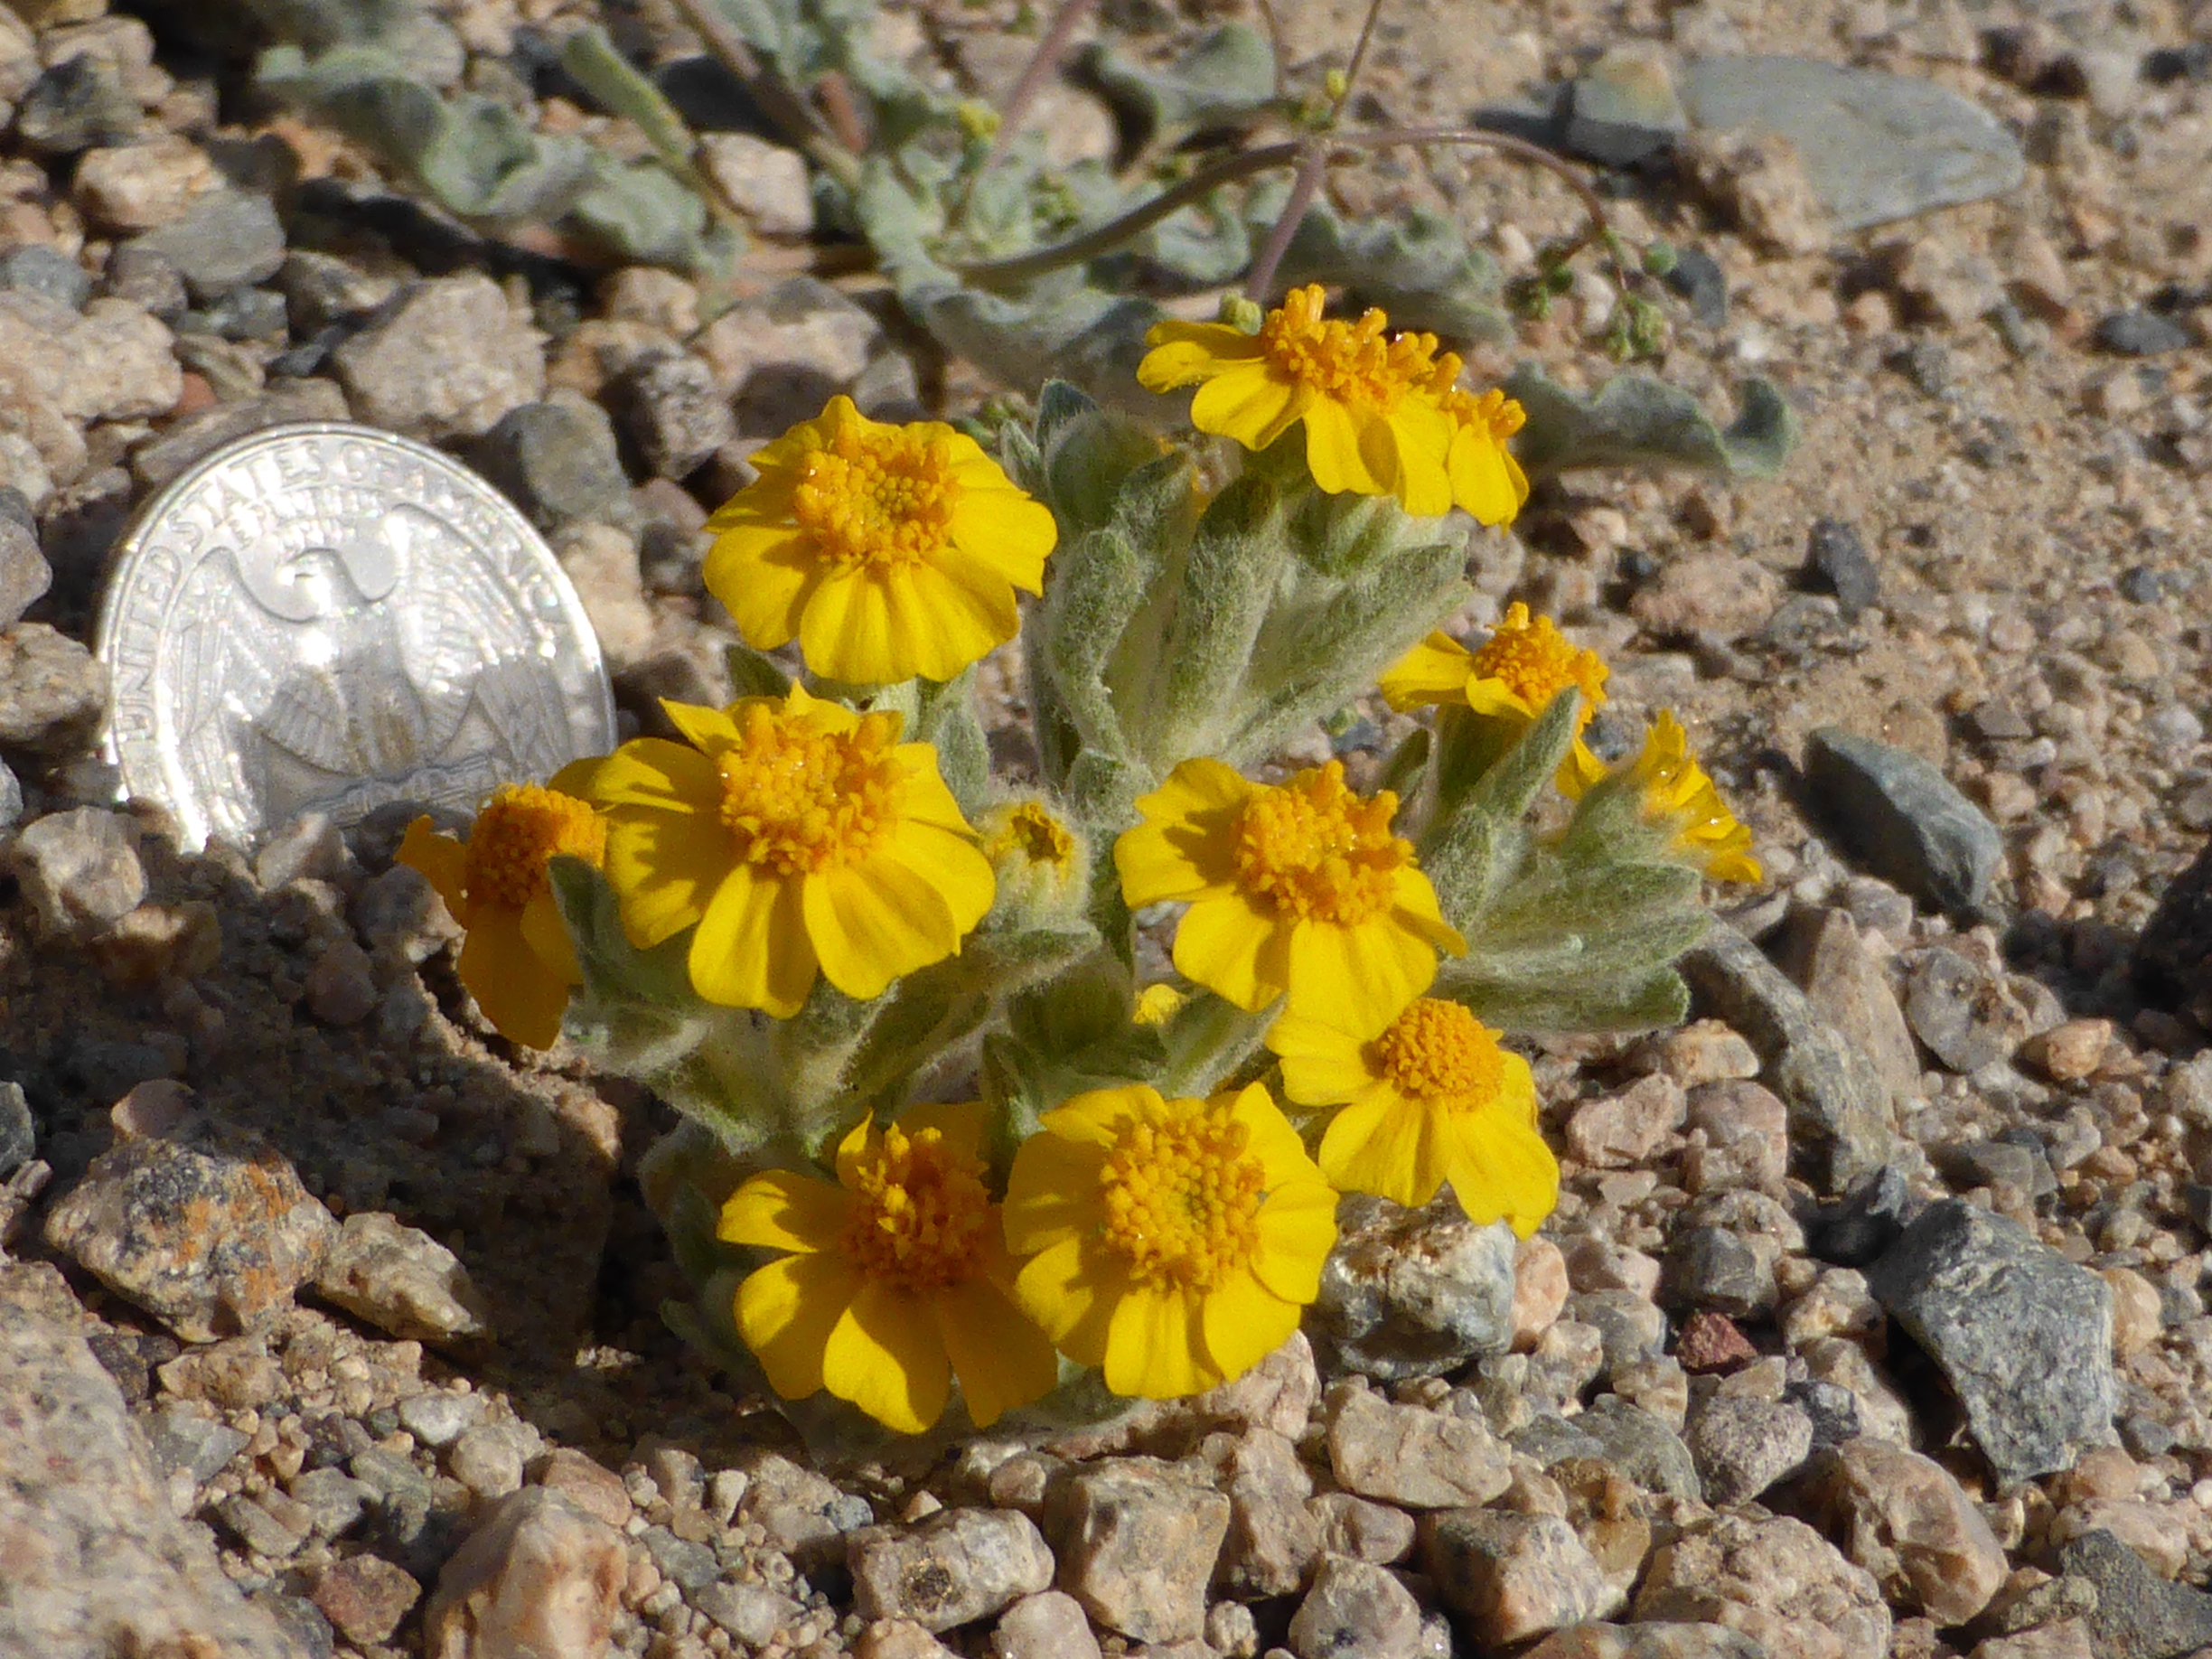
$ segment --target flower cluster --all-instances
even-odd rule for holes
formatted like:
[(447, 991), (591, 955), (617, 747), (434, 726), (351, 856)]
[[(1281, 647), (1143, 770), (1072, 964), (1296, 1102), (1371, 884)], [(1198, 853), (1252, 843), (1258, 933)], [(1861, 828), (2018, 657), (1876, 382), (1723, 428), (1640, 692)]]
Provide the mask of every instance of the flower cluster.
[[(803, 674), (738, 652), (746, 694), (721, 708), (663, 702), (664, 731), (489, 800), (465, 841), (416, 823), (401, 848), (467, 930), (458, 972), (488, 1020), (518, 1045), (549, 1047), (579, 986), (588, 1009), (570, 1028), (682, 1109), (711, 1142), (661, 1215), (719, 1298), (722, 1322), (779, 1396), (829, 1394), (907, 1434), (938, 1423), (955, 1397), (977, 1427), (1051, 1395), (1073, 1364), (1124, 1396), (1183, 1396), (1234, 1378), (1286, 1339), (1317, 1294), (1342, 1191), (1424, 1205), (1448, 1188), (1470, 1218), (1530, 1234), (1557, 1204), (1560, 1167), (1541, 1135), (1532, 1071), (1482, 1014), (1529, 951), (1525, 911), (1504, 958), (1490, 947), (1486, 906), (1553, 843), (1525, 841), (1499, 875), (1479, 863), (1507, 837), (1470, 785), (1521, 745), (1614, 851), (1559, 853), (1545, 895), (1582, 904), (1567, 952), (1645, 927), (1652, 912), (1605, 909), (1607, 858), (1755, 881), (1748, 840), (1664, 712), (1638, 756), (1608, 770), (1584, 739), (1606, 697), (1606, 665), (1519, 605), (1473, 650), (1430, 626), (1459, 604), (1457, 553), (1363, 530), (1359, 558), (1298, 541), (1349, 522), (1321, 496), (1370, 494), (1386, 528), (1459, 508), (1493, 525), (1514, 518), (1529, 489), (1506, 445), (1523, 417), (1500, 393), (1470, 394), (1433, 337), (1324, 317), (1319, 288), (1302, 288), (1249, 333), (1225, 324), (1162, 324), (1139, 375), (1154, 389), (1198, 382), (1194, 426), (1263, 449), (1302, 423), (1305, 443), (1255, 483), (1200, 492), (1188, 460), (1048, 389), (1035, 431), (1004, 435), (1005, 467), (951, 426), (872, 422), (841, 397), (753, 457), (759, 479), (713, 516), (706, 578), (755, 653), (794, 646)], [(1401, 789), (1355, 789), (1342, 763), (1251, 776), (1276, 737), (1368, 691), (1436, 717), (1390, 766)], [(963, 670), (1025, 627), (1016, 594), (1045, 595), (1026, 648), (1041, 781), (997, 784)], [(1616, 952), (1641, 979), (1593, 989), (1589, 1008), (1647, 1009), (1668, 960)], [(1172, 929), (1173, 978), (1137, 984), (1139, 924)], [(1157, 714), (1167, 695), (1223, 701), (1213, 726)]]
[(1150, 331), (1138, 378), (1147, 389), (1160, 391), (1198, 383), (1191, 420), (1198, 431), (1228, 436), (1252, 450), (1267, 449), (1292, 427), (1303, 424), (1307, 464), (1315, 483), (1325, 492), (1395, 496), (1410, 513), (1436, 517), (1456, 505), (1488, 526), (1511, 522), (1529, 495), (1529, 483), (1505, 445), (1525, 418), (1520, 406), (1495, 390), (1477, 396), (1457, 388), (1462, 361), (1426, 333), (1388, 333), (1385, 314), (1372, 308), (1355, 322), (1325, 318), (1323, 288), (1313, 284), (1293, 291), (1251, 334), (1229, 323), (1160, 323)]

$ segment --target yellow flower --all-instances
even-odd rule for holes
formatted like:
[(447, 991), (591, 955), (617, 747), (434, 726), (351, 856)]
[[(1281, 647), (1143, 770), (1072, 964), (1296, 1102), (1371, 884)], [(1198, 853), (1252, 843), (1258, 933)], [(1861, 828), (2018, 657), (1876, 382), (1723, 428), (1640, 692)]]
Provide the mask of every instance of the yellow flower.
[(495, 1028), (509, 1040), (528, 1047), (548, 1048), (557, 1040), (572, 987), (582, 982), (582, 972), (550, 890), (547, 867), (554, 855), (575, 856), (596, 866), (602, 864), (606, 827), (581, 793), (598, 761), (583, 761), (561, 771), (549, 788), (515, 784), (498, 789), (478, 814), (465, 841), (433, 830), (428, 817), (415, 819), (404, 836), (397, 858), (427, 876), (466, 935), (456, 966), (457, 975)]
[(1434, 632), (1379, 679), (1378, 687), (1392, 708), (1402, 713), (1425, 705), (1468, 708), (1476, 717), (1523, 728), (1561, 691), (1572, 686), (1581, 693), (1573, 749), (1559, 777), (1565, 790), (1570, 772), (1584, 782), (1604, 772), (1580, 735), (1607, 698), (1604, 688), (1609, 670), (1596, 652), (1571, 645), (1548, 617), (1532, 617), (1525, 604), (1514, 602), (1486, 643), (1471, 652), (1443, 632)]
[(1467, 943), (1440, 914), (1434, 889), (1415, 865), (1411, 844), (1389, 830), (1398, 799), (1388, 791), (1365, 800), (1345, 787), (1341, 763), (1300, 772), (1279, 787), (1252, 783), (1219, 761), (1199, 758), (1179, 764), (1161, 789), (1136, 801), (1144, 821), (1120, 836), (1113, 851), (1125, 898), (1132, 908), (1167, 901), (1189, 902), (1174, 940), (1173, 961), (1181, 974), (1247, 1010), (1259, 1011), (1285, 992), (1292, 1013), (1344, 1006), (1386, 1018), (1431, 983), (1439, 949), (1463, 953)]
[[(1751, 832), (1735, 819), (1709, 776), (1690, 752), (1684, 730), (1668, 709), (1658, 713), (1642, 751), (1631, 766), (1648, 819), (1674, 822), (1673, 849), (1717, 880), (1750, 884), (1762, 880), (1762, 868), (1750, 853)], [(1603, 771), (1602, 767), (1563, 790), (1578, 799)]]
[(1166, 980), (1145, 986), (1137, 995), (1131, 1017), (1136, 1026), (1155, 1028), (1165, 1026), (1189, 1002), (1189, 994)]
[(1396, 496), (1409, 512), (1435, 517), (1448, 511), (1454, 495), (1446, 461), (1455, 429), (1431, 387), (1449, 384), (1460, 369), (1457, 356), (1437, 357), (1435, 336), (1422, 333), (1385, 334), (1386, 314), (1372, 308), (1355, 323), (1323, 318), (1324, 290), (1316, 285), (1291, 291), (1252, 336), (1227, 324), (1165, 321), (1151, 329), (1138, 380), (1154, 392), (1203, 381), (1193, 405), (1192, 421), (1198, 430), (1230, 436), (1251, 450), (1264, 450), (1300, 420), (1305, 424), (1308, 472), (1323, 492)]
[(1058, 1376), (1052, 1344), (1011, 1300), (1015, 1267), (982, 1180), (980, 1105), (914, 1107), (882, 1130), (866, 1120), (845, 1138), (836, 1155), (838, 1185), (786, 1170), (754, 1176), (725, 1203), (717, 1234), (726, 1242), (791, 1251), (745, 1278), (734, 1301), (736, 1325), (779, 1394), (799, 1400), (825, 1388), (896, 1430), (918, 1434), (936, 1423), (956, 1374), (971, 1420), (979, 1429), (1050, 1391)]
[(1015, 1298), (1070, 1359), (1101, 1369), (1107, 1386), (1119, 1394), (1167, 1399), (1197, 1392), (1240, 1374), (1287, 1339), (1317, 1291), (1321, 1266), (1336, 1239), (1335, 1195), (1261, 1084), (1207, 1100), (1167, 1100), (1140, 1083), (1080, 1094), (1042, 1119), (1042, 1128), (1016, 1153), (1005, 1210), (1007, 1241), (1017, 1255), (1031, 1257), (1016, 1280)]
[(1270, 1030), (1267, 1045), (1281, 1058), (1284, 1090), (1292, 1101), (1311, 1106), (1343, 1105), (1325, 1130), (1317, 1159), (1324, 1174), (1342, 1189), (1374, 1194), (1411, 1207), (1429, 1202), (1448, 1179), (1465, 1214), (1480, 1224), (1505, 1219), (1521, 1237), (1528, 1237), (1557, 1204), (1559, 1165), (1536, 1129), (1536, 1093), (1530, 1068), (1460, 1003), (1420, 997), (1380, 1027), (1287, 1015)]
[(1041, 594), (1045, 561), (1056, 541), (1051, 511), (1019, 491), (973, 440), (942, 423), (884, 424), (863, 417), (848, 397), (839, 396), (813, 420), (801, 424), (750, 457), (760, 476), (711, 517), (707, 527), (718, 534), (706, 559), (705, 580), (751, 645), (767, 651), (798, 638), (808, 666), (818, 675), (855, 684), (950, 678), (1015, 634), (1018, 622), (1014, 588)]
[(1505, 442), (1526, 423), (1523, 407), (1495, 389), (1478, 395), (1448, 387), (1439, 399), (1454, 427), (1446, 463), (1454, 503), (1487, 526), (1513, 522), (1531, 492), (1528, 480)]
[(605, 867), (633, 944), (646, 950), (696, 924), (688, 959), (692, 986), (706, 1000), (790, 1017), (801, 1008), (820, 972), (841, 991), (862, 1000), (880, 994), (894, 979), (954, 953), (993, 902), (993, 874), (940, 774), (933, 745), (898, 743), (899, 716), (880, 712), (863, 716), (793, 687), (787, 699), (746, 698), (725, 711), (668, 702), (662, 707), (690, 745), (653, 738), (633, 739), (600, 764), (589, 792), (607, 816)]

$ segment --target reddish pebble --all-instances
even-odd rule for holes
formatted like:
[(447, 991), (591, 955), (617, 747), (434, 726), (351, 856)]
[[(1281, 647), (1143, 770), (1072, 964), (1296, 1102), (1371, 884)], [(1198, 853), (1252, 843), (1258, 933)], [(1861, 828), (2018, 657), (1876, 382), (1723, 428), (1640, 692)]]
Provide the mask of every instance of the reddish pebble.
[(1676, 1344), (1675, 1357), (1685, 1372), (1702, 1374), (1732, 1373), (1758, 1360), (1758, 1352), (1729, 1317), (1710, 1310), (1693, 1315), (1682, 1326)]

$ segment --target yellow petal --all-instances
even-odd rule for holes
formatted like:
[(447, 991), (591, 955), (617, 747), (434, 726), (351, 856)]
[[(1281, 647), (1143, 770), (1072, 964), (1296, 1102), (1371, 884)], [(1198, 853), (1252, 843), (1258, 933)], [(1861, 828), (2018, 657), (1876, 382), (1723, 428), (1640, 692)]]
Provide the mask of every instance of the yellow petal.
[(1464, 701), (1476, 715), (1522, 725), (1533, 718), (1540, 709), (1505, 681), (1497, 679), (1470, 677), (1464, 687)]
[(558, 1040), (569, 994), (569, 981), (548, 968), (523, 938), (519, 908), (502, 904), (476, 905), (456, 967), (456, 974), (492, 1025), (511, 1041), (531, 1048), (547, 1049)]
[(859, 868), (871, 870), (879, 860), (890, 860), (935, 890), (951, 914), (956, 938), (965, 938), (989, 911), (996, 896), (996, 878), (989, 860), (970, 839), (928, 823), (902, 822), (878, 854)]
[[(741, 734), (731, 713), (724, 709), (663, 699), (660, 702), (663, 713), (687, 742), (708, 758), (711, 765), (713, 758), (741, 745)], [(715, 800), (719, 800), (719, 771), (716, 771)]]
[(1233, 877), (1231, 839), (1235, 813), (1257, 788), (1220, 761), (1201, 757), (1180, 763), (1160, 788), (1135, 801), (1143, 820), (1117, 838), (1114, 857), (1126, 903), (1135, 907), (1165, 901), (1194, 899), (1209, 892), (1225, 890)]
[(1386, 484), (1375, 475), (1363, 445), (1363, 421), (1333, 398), (1317, 398), (1305, 414), (1308, 468), (1317, 485), (1328, 493), (1354, 492), (1372, 495), (1390, 492)]
[(1253, 1083), (1237, 1092), (1232, 1103), (1232, 1118), (1245, 1127), (1248, 1135), (1247, 1154), (1260, 1160), (1265, 1187), (1270, 1189), (1297, 1181), (1318, 1181), (1319, 1172), (1306, 1153), (1302, 1140), (1276, 1105), (1264, 1084)]
[(590, 756), (572, 762), (555, 773), (547, 785), (549, 791), (587, 801), (595, 800), (592, 792), (598, 773), (607, 756)]
[(714, 890), (691, 942), (687, 960), (693, 988), (702, 998), (723, 1006), (758, 1008), (779, 1019), (792, 1017), (804, 1002), (817, 975), (818, 961), (804, 922), (801, 885), (797, 879), (761, 874), (755, 867), (739, 865)]
[(1204, 895), (1193, 903), (1177, 925), (1172, 961), (1180, 973), (1250, 1013), (1264, 1009), (1291, 984), (1295, 928), (1284, 925), (1240, 893)]
[(1473, 655), (1447, 633), (1438, 630), (1411, 650), (1379, 679), (1378, 688), (1392, 708), (1401, 713), (1424, 705), (1464, 703)]
[(1090, 1091), (1073, 1096), (1040, 1120), (1042, 1126), (1055, 1136), (1101, 1147), (1111, 1147), (1130, 1123), (1163, 1121), (1167, 1115), (1163, 1097), (1149, 1084), (1136, 1083)]
[(723, 1242), (804, 1253), (836, 1250), (851, 1212), (852, 1196), (830, 1183), (792, 1170), (771, 1170), (751, 1176), (723, 1203), (716, 1235)]
[(1207, 1295), (1203, 1307), (1203, 1338), (1212, 1367), (1226, 1379), (1240, 1376), (1284, 1343), (1298, 1325), (1302, 1308), (1274, 1294), (1250, 1273), (1234, 1273)]
[(937, 752), (933, 745), (917, 743), (895, 745), (893, 755), (907, 769), (906, 792), (901, 811), (904, 821), (932, 825), (960, 834), (971, 830), (941, 773)]
[(1068, 1239), (1090, 1236), (1104, 1220), (1101, 1179), (1107, 1148), (1097, 1141), (1073, 1141), (1056, 1132), (1032, 1134), (1016, 1152), (1001, 1221), (1008, 1247), (1017, 1255), (1030, 1256)]
[(1056, 1244), (1024, 1263), (1015, 1283), (1015, 1301), (1048, 1336), (1060, 1351), (1080, 1364), (1099, 1366), (1107, 1356), (1112, 1313), (1129, 1286), (1128, 1275), (1114, 1259), (1085, 1240), (1071, 1239)]
[(964, 489), (955, 505), (950, 530), (950, 540), (961, 555), (1030, 594), (1041, 594), (1045, 560), (1056, 544), (1057, 528), (1050, 510), (1009, 486), (987, 490)]
[(1483, 524), (1495, 526), (1512, 522), (1528, 494), (1527, 480), (1511, 455), (1488, 432), (1461, 423), (1451, 439), (1448, 466), (1452, 501)]
[(743, 638), (758, 650), (773, 650), (787, 642), (798, 633), (801, 615), (830, 568), (804, 537), (791, 525), (757, 526), (740, 523), (724, 530), (707, 554), (702, 576), (708, 591), (726, 608)]
[(878, 855), (859, 866), (805, 876), (801, 887), (805, 929), (826, 977), (840, 990), (860, 1001), (880, 995), (894, 979), (954, 952), (961, 936), (947, 900), (930, 877), (900, 860)]
[(463, 887), (466, 859), (464, 844), (451, 836), (434, 832), (428, 816), (411, 820), (396, 856), (398, 860), (416, 869), (428, 880), (456, 921), (465, 926), (468, 912)]
[(624, 929), (633, 945), (649, 950), (698, 921), (708, 903), (732, 868), (734, 858), (729, 835), (717, 817), (620, 808), (609, 811), (604, 871), (619, 897)]
[(1052, 1341), (1000, 1289), (979, 1279), (942, 1289), (933, 1300), (940, 1337), (959, 1382), (970, 1420), (978, 1429), (989, 1427), (1006, 1411), (1039, 1399), (1057, 1385), (1058, 1367)]
[(1328, 1180), (1340, 1190), (1368, 1193), (1410, 1207), (1429, 1203), (1447, 1176), (1448, 1148), (1441, 1136), (1438, 1114), (1392, 1092), (1378, 1091), (1345, 1108), (1330, 1123), (1319, 1148), (1319, 1165)]
[(979, 562), (949, 550), (940, 560), (885, 572), (880, 578), (889, 592), (889, 611), (906, 644), (911, 673), (942, 681), (1013, 637), (1020, 623), (1012, 586), (1004, 576)]
[(917, 619), (898, 614), (895, 608), (895, 591), (877, 570), (863, 567), (836, 573), (817, 589), (801, 620), (799, 640), (807, 665), (818, 674), (853, 684), (887, 684), (909, 679), (918, 673), (917, 658), (927, 646)]
[(522, 939), (549, 973), (568, 987), (583, 983), (583, 975), (572, 942), (550, 891), (538, 893), (523, 906), (519, 919)]
[(1392, 878), (1392, 917), (1399, 924), (1415, 933), (1439, 951), (1455, 955), (1464, 954), (1467, 948), (1466, 939), (1443, 918), (1432, 883), (1417, 868), (1408, 866), (1396, 870)]
[(828, 1338), (822, 1366), (824, 1386), (889, 1427), (903, 1433), (921, 1433), (934, 1424), (942, 1413), (950, 1392), (950, 1363), (932, 1310), (922, 1298), (878, 1283), (864, 1282)]
[(1409, 398), (1383, 422), (1395, 451), (1394, 491), (1408, 513), (1439, 518), (1449, 511), (1454, 501), (1445, 459), (1451, 438), (1450, 424), (1439, 409), (1420, 399)]
[(720, 774), (714, 762), (691, 746), (658, 738), (639, 738), (627, 743), (599, 763), (592, 776), (588, 800), (600, 808), (641, 808), (666, 812), (717, 814), (722, 796)]
[(1133, 1284), (1114, 1306), (1110, 1320), (1102, 1373), (1109, 1390), (1124, 1397), (1179, 1398), (1204, 1391), (1224, 1380), (1204, 1348), (1202, 1298), (1186, 1292)]
[(1236, 364), (1216, 371), (1194, 398), (1190, 422), (1198, 431), (1229, 436), (1248, 448), (1260, 451), (1270, 445), (1302, 417), (1308, 418), (1322, 404), (1308, 388), (1283, 378), (1260, 362)]
[(785, 1399), (802, 1399), (823, 1387), (823, 1361), (829, 1339), (861, 1283), (849, 1263), (836, 1254), (811, 1253), (783, 1257), (753, 1272), (741, 1283), (735, 1300), (735, 1319), (741, 1336), (760, 1361), (773, 1389)]
[(1267, 1047), (1280, 1058), (1285, 1093), (1294, 1101), (1308, 1106), (1328, 1105), (1348, 1101), (1374, 1080), (1374, 1075), (1364, 1051), (1375, 1034), (1362, 1037), (1338, 1027), (1334, 1012), (1328, 1019), (1314, 1019), (1285, 1012), (1271, 1026), (1265, 1039)]
[(1429, 985), (1436, 971), (1437, 950), (1422, 934), (1399, 923), (1393, 912), (1351, 925), (1302, 918), (1289, 927), (1288, 1011), (1311, 1017), (1334, 1017), (1358, 1028), (1382, 1028)]
[(1315, 1177), (1289, 1183), (1270, 1191), (1256, 1220), (1260, 1245), (1251, 1262), (1251, 1270), (1270, 1293), (1300, 1308), (1317, 1298), (1323, 1265), (1336, 1242), (1337, 1193), (1316, 1174)]
[(1494, 1109), (1460, 1115), (1448, 1149), (1446, 1176), (1460, 1205), (1471, 1220), (1483, 1223), (1506, 1219), (1519, 1236), (1529, 1237), (1557, 1205), (1560, 1178), (1558, 1161), (1534, 1128), (1509, 1110)]
[(1258, 339), (1229, 325), (1168, 320), (1154, 325), (1146, 336), (1149, 350), (1138, 368), (1138, 381), (1148, 390), (1161, 392), (1218, 374), (1225, 366), (1258, 359), (1263, 350)]

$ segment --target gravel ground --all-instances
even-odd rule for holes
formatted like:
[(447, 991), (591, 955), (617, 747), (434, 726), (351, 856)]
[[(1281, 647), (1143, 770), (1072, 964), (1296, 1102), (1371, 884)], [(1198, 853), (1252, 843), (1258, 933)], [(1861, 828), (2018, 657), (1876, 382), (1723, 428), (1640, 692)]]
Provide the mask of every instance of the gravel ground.
[[(996, 389), (916, 335), (876, 278), (829, 274), (797, 156), (741, 132), (713, 136), (712, 168), (756, 230), (741, 303), (702, 329), (697, 290), (661, 270), (595, 268), (543, 235), (488, 243), (409, 206), (347, 140), (250, 101), (188, 8), (14, 0), (0, 23), (0, 1649), (33, 1654), (652, 1655), (1442, 1655), (1527, 1649), (1545, 1659), (2175, 1659), (2212, 1650), (2212, 1059), (2211, 753), (2205, 738), (2212, 455), (2212, 7), (2195, 4), (1392, 4), (1354, 112), (1363, 121), (1552, 123), (1563, 85), (1621, 230), (1684, 248), (1665, 374), (1720, 410), (1742, 376), (1772, 377), (1802, 430), (1783, 475), (1764, 483), (1585, 473), (1543, 488), (1512, 533), (1475, 541), (1473, 629), (1523, 598), (1613, 664), (1601, 751), (1676, 709), (1756, 839), (1768, 884), (1717, 896), (1730, 924), (1687, 962), (1699, 1018), (1682, 1032), (1532, 1049), (1563, 1202), (1535, 1240), (1358, 1199), (1308, 1330), (1244, 1380), (1101, 1433), (817, 1467), (779, 1417), (684, 1350), (655, 1311), (683, 1287), (631, 1175), (666, 1115), (570, 1055), (518, 1053), (481, 1025), (452, 974), (451, 922), (392, 851), (398, 823), (292, 827), (254, 855), (176, 853), (157, 811), (117, 811), (94, 745), (106, 685), (85, 644), (109, 550), (137, 503), (220, 441), (280, 419), (348, 417), (443, 445), (496, 481), (544, 528), (593, 613), (631, 731), (666, 697), (726, 697), (698, 529), (757, 443), (844, 389), (876, 414), (971, 410)], [(588, 16), (649, 64), (698, 53), (666, 1), (450, 0), (425, 50), (539, 127), (640, 144), (548, 83), (542, 42)], [(1443, 209), (1518, 276), (1579, 211), (1557, 182), (1482, 161), (1390, 159), (1339, 182), (1354, 213)], [(979, 96), (1004, 96), (1026, 53), (1014, 5), (986, 0), (886, 16), (884, 38)], [(1478, 374), (1538, 355), (1570, 385), (1597, 381), (1605, 285), (1592, 276)], [(1358, 8), (1279, 0), (1299, 69), (1341, 61)], [(1105, 14), (1131, 51), (1163, 55), (1214, 17), (1131, 1)], [(1039, 110), (1066, 156), (1111, 149), (1105, 108), (1069, 85)], [(1335, 741), (1357, 774), (1402, 727), (1380, 705)], [(1746, 136), (1740, 108), (1784, 88), (1796, 136)], [(982, 678), (1002, 723), (1020, 677), (1000, 660)]]

